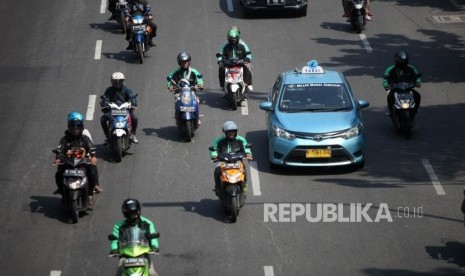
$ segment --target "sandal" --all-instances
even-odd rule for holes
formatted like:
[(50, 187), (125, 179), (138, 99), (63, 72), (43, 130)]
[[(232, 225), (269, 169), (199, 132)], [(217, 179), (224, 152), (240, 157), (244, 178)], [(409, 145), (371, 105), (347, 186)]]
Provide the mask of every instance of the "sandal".
[(97, 184), (94, 188), (93, 192), (94, 194), (98, 194), (102, 192), (104, 190), (98, 185)]

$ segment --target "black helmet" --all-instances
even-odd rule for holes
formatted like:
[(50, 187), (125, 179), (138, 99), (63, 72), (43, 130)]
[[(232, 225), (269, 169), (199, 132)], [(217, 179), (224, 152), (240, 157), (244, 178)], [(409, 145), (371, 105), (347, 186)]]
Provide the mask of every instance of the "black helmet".
[(395, 53), (395, 65), (399, 67), (405, 67), (407, 66), (409, 62), (409, 58), (407, 53), (403, 51), (402, 51)]
[(122, 212), (125, 218), (128, 219), (135, 219), (140, 217), (141, 211), (141, 207), (139, 202), (137, 199), (133, 199), (129, 198), (125, 200), (122, 205)]
[(184, 61), (190, 62), (191, 61), (191, 57), (189, 53), (187, 51), (183, 51), (179, 53), (177, 57), (177, 61), (179, 66), (181, 66), (181, 62)]

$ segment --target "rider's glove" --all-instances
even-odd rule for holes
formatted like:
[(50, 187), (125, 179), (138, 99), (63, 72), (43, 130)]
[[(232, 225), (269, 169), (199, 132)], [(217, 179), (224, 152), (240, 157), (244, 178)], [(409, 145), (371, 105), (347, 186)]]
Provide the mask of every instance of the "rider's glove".
[(110, 255), (120, 254), (118, 253), (120, 252), (116, 249), (110, 251)]
[(168, 90), (170, 91), (168, 92), (173, 92), (174, 90), (174, 86), (169, 86)]
[(251, 154), (247, 154), (246, 157), (247, 160), (253, 160), (253, 158)]
[(418, 88), (421, 87), (421, 83), (416, 83), (415, 86), (416, 87)]
[(387, 91), (391, 90), (392, 87), (391, 86), (387, 86), (383, 88)]

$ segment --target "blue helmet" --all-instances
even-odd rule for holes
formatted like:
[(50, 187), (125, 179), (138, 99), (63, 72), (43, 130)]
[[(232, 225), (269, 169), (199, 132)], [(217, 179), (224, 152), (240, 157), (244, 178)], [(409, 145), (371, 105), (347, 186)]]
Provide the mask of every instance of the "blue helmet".
[(70, 112), (68, 116), (68, 130), (72, 135), (76, 136), (81, 135), (84, 129), (84, 119), (83, 115), (77, 112)]

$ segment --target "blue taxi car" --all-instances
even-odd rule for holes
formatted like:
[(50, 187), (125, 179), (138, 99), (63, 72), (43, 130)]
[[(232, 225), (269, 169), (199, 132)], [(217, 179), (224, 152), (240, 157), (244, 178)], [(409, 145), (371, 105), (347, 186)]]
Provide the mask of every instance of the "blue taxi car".
[(335, 71), (324, 70), (316, 60), (311, 60), (300, 70), (283, 72), (278, 77), (268, 96), (268, 101), (260, 103), (259, 107), (267, 112), (267, 128), (269, 159), (271, 168), (286, 166), (312, 166), (317, 167), (340, 166), (352, 166), (360, 169), (364, 164), (364, 153), (365, 135), (361, 117), (360, 110), (369, 106), (368, 101), (356, 99), (346, 79), (343, 74)]

